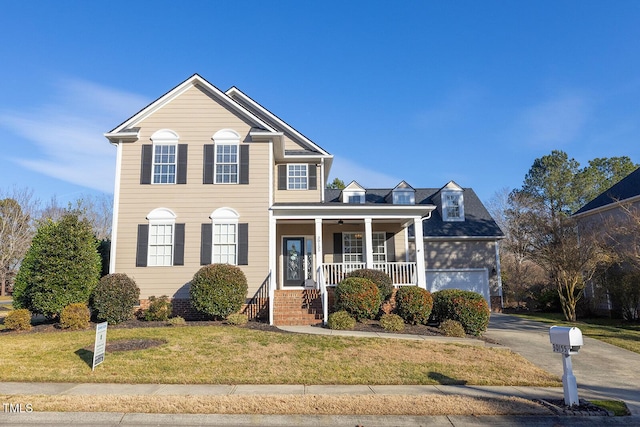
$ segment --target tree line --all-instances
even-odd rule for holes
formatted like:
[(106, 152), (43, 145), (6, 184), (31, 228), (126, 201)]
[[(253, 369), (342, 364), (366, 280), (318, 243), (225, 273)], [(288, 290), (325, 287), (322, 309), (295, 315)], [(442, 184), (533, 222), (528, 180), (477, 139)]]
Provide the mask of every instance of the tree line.
[[(95, 242), (104, 264), (108, 254), (108, 249), (111, 232), (112, 210), (112, 199), (110, 195), (97, 196), (89, 195), (82, 195), (66, 206), (62, 206), (55, 196), (45, 203), (35, 197), (33, 189), (13, 187), (9, 189), (0, 189), (0, 295), (3, 296), (13, 289), (15, 279), (36, 234), (37, 230), (44, 227), (48, 224), (57, 223), (67, 215), (72, 215), (86, 223)], [(102, 265), (103, 273), (107, 266)]]
[(621, 294), (622, 299), (627, 299), (628, 292), (619, 292), (620, 280), (609, 280), (615, 271), (634, 272), (628, 259), (634, 259), (636, 275), (640, 270), (640, 258), (629, 254), (628, 240), (640, 232), (640, 217), (632, 206), (624, 207), (625, 217), (598, 223), (586, 224), (578, 223), (572, 214), (639, 167), (626, 157), (597, 158), (589, 161), (585, 168), (563, 151), (555, 150), (548, 155), (535, 159), (519, 189), (504, 189), (496, 193), (489, 204), (489, 210), (506, 235), (501, 244), (501, 260), (504, 297), (519, 306), (527, 300), (543, 308), (557, 302), (567, 320), (575, 321), (587, 284), (597, 281), (610, 294)]

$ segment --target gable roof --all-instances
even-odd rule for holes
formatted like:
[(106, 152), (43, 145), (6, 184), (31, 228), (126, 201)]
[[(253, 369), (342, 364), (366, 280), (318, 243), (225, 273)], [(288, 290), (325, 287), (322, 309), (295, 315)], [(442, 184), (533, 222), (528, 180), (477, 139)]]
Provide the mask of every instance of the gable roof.
[(278, 132), (274, 128), (247, 110), (205, 79), (196, 73), (164, 94), (104, 135), (109, 139), (117, 139), (124, 134), (131, 134), (132, 129), (141, 121), (148, 117), (192, 87), (198, 85), (223, 104), (242, 116), (246, 119), (255, 127), (271, 133)]
[(640, 198), (640, 167), (607, 190), (606, 190), (591, 201), (578, 210), (574, 215), (579, 216), (587, 213), (591, 211), (605, 208), (609, 205), (617, 204), (621, 202), (630, 201), (635, 198)]

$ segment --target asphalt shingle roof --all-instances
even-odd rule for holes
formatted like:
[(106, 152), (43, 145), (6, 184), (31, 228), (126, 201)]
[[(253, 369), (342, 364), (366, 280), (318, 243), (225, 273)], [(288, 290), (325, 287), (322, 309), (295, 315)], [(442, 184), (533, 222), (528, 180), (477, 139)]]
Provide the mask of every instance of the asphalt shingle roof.
[(633, 172), (605, 191), (578, 210), (575, 214), (578, 214), (602, 207), (615, 202), (625, 200), (640, 195), (640, 167)]

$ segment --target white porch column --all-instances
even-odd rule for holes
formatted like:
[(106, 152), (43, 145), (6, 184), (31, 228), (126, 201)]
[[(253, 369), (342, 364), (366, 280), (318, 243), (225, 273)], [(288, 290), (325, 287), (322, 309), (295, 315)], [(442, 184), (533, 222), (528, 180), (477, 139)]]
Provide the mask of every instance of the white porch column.
[(277, 232), (276, 221), (270, 210), (269, 227), (269, 243), (268, 248), (269, 270), (271, 274), (271, 285), (274, 290), (277, 282), (276, 277), (277, 254), (276, 252)]
[(316, 265), (316, 269), (320, 267), (324, 263), (323, 260), (322, 229), (322, 218), (315, 218), (315, 251)]
[(365, 228), (365, 261), (367, 269), (373, 269), (373, 253), (372, 230), (372, 218), (368, 217), (369, 218), (364, 218)]
[(422, 288), (426, 290), (426, 270), (424, 248), (424, 241), (422, 219), (421, 217), (414, 217), (413, 221), (415, 230), (415, 242), (417, 273), (417, 285)]

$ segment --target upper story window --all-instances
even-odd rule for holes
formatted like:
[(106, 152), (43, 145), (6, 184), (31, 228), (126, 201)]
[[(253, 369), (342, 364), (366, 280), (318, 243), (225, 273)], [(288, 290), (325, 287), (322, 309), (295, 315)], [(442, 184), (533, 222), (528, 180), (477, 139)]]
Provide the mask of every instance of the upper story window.
[(214, 170), (215, 184), (237, 184), (239, 181), (239, 166), (240, 160), (239, 151), (240, 135), (232, 129), (222, 129), (213, 135), (215, 149)]
[(308, 164), (287, 164), (287, 190), (304, 190), (308, 189)]
[(343, 203), (356, 204), (361, 204), (365, 203), (366, 199), (366, 190), (355, 181), (353, 181), (343, 189), (341, 193), (341, 198)]
[(224, 183), (232, 183), (234, 184), (238, 182), (238, 144), (216, 144), (215, 177), (215, 181), (217, 184)]
[(442, 197), (442, 201), (443, 221), (464, 221), (464, 217), (463, 194), (459, 190), (454, 192), (443, 192)]
[(177, 151), (179, 136), (174, 132), (168, 129), (164, 129), (155, 132), (151, 137), (153, 145), (152, 184), (176, 184), (177, 159)]
[(347, 203), (352, 204), (360, 204), (364, 203), (365, 199), (365, 195), (363, 194), (356, 193), (347, 196)]
[(411, 205), (415, 204), (415, 191), (393, 191), (393, 204), (406, 205)]

